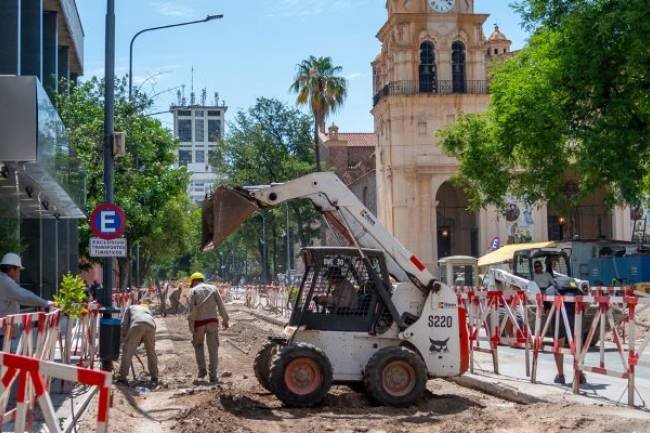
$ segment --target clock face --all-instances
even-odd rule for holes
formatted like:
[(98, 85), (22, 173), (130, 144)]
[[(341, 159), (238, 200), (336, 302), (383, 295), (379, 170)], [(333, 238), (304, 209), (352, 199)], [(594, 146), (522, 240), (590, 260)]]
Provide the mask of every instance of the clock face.
[(446, 13), (452, 10), (455, 4), (455, 0), (428, 0), (430, 7), (435, 11), (441, 13)]

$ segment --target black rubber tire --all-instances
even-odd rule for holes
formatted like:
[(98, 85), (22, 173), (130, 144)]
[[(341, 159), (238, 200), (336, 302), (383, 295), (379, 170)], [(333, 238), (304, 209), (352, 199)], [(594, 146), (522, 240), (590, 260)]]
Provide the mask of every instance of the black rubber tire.
[(260, 385), (268, 391), (272, 392), (269, 382), (270, 367), (273, 356), (277, 353), (278, 345), (271, 341), (267, 341), (257, 353), (254, 362), (254, 373)]
[[(397, 347), (392, 347), (384, 348), (376, 352), (369, 360), (364, 373), (364, 384), (368, 394), (372, 400), (381, 405), (395, 407), (407, 407), (415, 403), (423, 394), (426, 388), (427, 378), (427, 371), (425, 363), (418, 354), (404, 347)], [(404, 395), (395, 395), (385, 388), (383, 380), (383, 373), (385, 368), (393, 362), (400, 362), (409, 366), (412, 370), (413, 375), (409, 383), (413, 384), (411, 389)]]
[[(312, 407), (321, 403), (329, 391), (332, 384), (333, 374), (331, 363), (323, 351), (315, 346), (304, 343), (297, 343), (284, 348), (272, 359), (269, 378), (270, 387), (272, 391), (286, 406), (299, 408)], [(320, 377), (320, 382), (315, 390), (305, 394), (293, 392), (285, 381), (285, 372), (288, 366), (293, 362), (301, 359), (311, 363), (318, 369), (318, 373)]]

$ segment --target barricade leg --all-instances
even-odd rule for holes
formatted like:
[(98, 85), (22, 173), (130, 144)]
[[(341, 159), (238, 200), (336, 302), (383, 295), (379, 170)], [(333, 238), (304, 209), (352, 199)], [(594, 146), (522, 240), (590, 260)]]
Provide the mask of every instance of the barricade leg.
[(574, 372), (574, 378), (572, 388), (573, 394), (578, 394), (580, 390), (580, 379), (582, 374), (581, 363), (580, 363), (582, 348), (582, 330), (583, 306), (579, 297), (576, 297), (575, 313), (574, 340), (574, 358), (573, 362)]
[(636, 331), (635, 316), (636, 301), (629, 303), (629, 309), (628, 314), (629, 318), (628, 361), (628, 406), (634, 406), (635, 401), (635, 373), (636, 361), (638, 356), (635, 350)]
[(531, 377), (530, 342), (531, 334), (528, 322), (529, 318), (528, 313), (528, 303), (525, 294), (522, 294), (523, 298), (520, 298), (522, 304), (524, 316), (525, 347), (525, 371), (526, 377)]

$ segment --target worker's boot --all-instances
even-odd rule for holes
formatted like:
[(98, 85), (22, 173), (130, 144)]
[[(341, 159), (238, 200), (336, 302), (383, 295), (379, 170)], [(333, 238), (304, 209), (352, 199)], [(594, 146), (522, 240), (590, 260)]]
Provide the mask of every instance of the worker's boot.
[(217, 384), (219, 381), (218, 377), (215, 375), (210, 375), (209, 382), (211, 384)]
[(557, 374), (554, 380), (554, 383), (558, 384), (565, 385), (565, 379), (564, 375), (562, 375), (558, 374), (558, 376)]

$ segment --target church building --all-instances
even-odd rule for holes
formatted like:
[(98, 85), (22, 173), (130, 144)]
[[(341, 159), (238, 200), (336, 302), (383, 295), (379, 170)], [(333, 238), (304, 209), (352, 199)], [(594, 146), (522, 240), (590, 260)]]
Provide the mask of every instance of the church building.
[[(388, 0), (386, 4), (388, 18), (377, 35), (382, 45), (381, 52), (372, 63), (374, 96), (372, 113), (377, 137), (376, 159), (377, 209), (378, 217), (398, 239), (419, 256), (430, 269), (435, 269), (438, 258), (453, 255), (479, 256), (487, 252), (489, 248), (515, 242), (601, 238), (630, 240), (632, 235), (632, 216), (629, 208), (608, 209), (604, 204), (604, 194), (597, 192), (569, 215), (564, 215), (544, 205), (528, 206), (516, 199), (510, 200), (506, 210), (490, 207), (476, 211), (470, 211), (465, 193), (450, 181), (458, 171), (459, 161), (444, 154), (439, 147), (435, 132), (453, 123), (461, 114), (478, 113), (486, 110), (490, 101), (489, 70), (492, 63), (511, 54), (511, 43), (497, 26), (487, 38), (483, 29), (488, 15), (474, 11), (474, 0)], [(576, 185), (567, 179), (567, 190)]]

